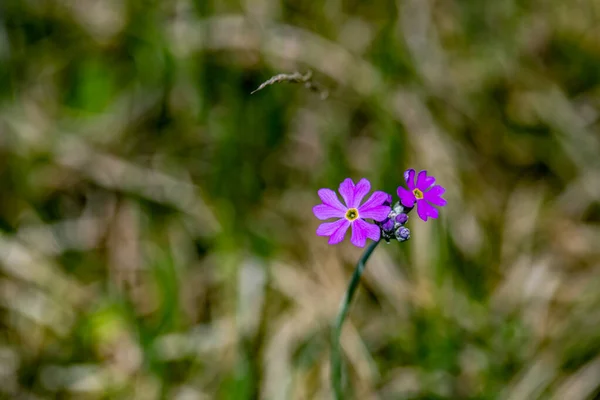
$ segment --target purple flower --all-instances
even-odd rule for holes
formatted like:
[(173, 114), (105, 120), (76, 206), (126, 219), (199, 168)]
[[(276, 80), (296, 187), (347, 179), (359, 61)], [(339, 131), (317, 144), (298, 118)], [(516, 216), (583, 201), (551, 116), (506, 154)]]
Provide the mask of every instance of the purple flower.
[(427, 176), (427, 170), (420, 171), (415, 183), (415, 169), (410, 169), (405, 172), (404, 176), (409, 190), (398, 186), (397, 193), (403, 206), (411, 209), (416, 203), (418, 216), (424, 221), (427, 221), (428, 217), (434, 218), (438, 218), (438, 210), (432, 204), (438, 206), (445, 206), (447, 202), (440, 196), (446, 191), (443, 187), (435, 184), (435, 178), (431, 176)]
[(367, 237), (378, 242), (381, 232), (377, 225), (366, 222), (365, 219), (372, 219), (376, 221), (384, 220), (391, 210), (389, 206), (384, 205), (389, 195), (380, 191), (375, 191), (365, 203), (360, 205), (361, 201), (370, 190), (370, 182), (363, 178), (356, 184), (348, 177), (339, 185), (339, 191), (346, 205), (342, 204), (333, 190), (324, 188), (319, 190), (318, 194), (323, 203), (314, 207), (313, 212), (316, 217), (322, 220), (338, 217), (338, 221), (321, 223), (316, 232), (320, 236), (330, 236), (328, 244), (337, 244), (344, 240), (348, 228), (352, 227), (351, 241), (355, 246), (365, 247)]

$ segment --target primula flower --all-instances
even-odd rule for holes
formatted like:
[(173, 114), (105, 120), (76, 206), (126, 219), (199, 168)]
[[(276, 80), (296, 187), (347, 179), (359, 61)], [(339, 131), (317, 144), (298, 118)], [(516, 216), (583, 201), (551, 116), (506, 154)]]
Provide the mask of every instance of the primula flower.
[(348, 228), (352, 227), (351, 243), (358, 247), (365, 247), (367, 237), (377, 242), (380, 238), (381, 230), (377, 225), (365, 221), (365, 219), (372, 219), (378, 222), (386, 219), (391, 209), (388, 205), (384, 205), (389, 195), (380, 191), (375, 191), (365, 203), (360, 205), (364, 197), (371, 189), (370, 181), (363, 178), (355, 185), (349, 177), (339, 185), (339, 191), (346, 205), (342, 204), (333, 190), (324, 188), (319, 190), (318, 194), (323, 203), (314, 207), (313, 212), (316, 217), (322, 220), (338, 217), (338, 221), (322, 223), (315, 232), (320, 236), (329, 236), (329, 244), (337, 244), (344, 240)]
[(440, 196), (446, 191), (443, 187), (435, 184), (435, 178), (431, 176), (427, 176), (427, 170), (420, 171), (415, 183), (415, 169), (410, 169), (405, 172), (404, 176), (409, 190), (398, 186), (397, 193), (403, 206), (411, 209), (416, 203), (418, 216), (424, 221), (427, 221), (428, 217), (438, 218), (438, 210), (432, 205), (441, 206), (445, 206), (447, 202)]

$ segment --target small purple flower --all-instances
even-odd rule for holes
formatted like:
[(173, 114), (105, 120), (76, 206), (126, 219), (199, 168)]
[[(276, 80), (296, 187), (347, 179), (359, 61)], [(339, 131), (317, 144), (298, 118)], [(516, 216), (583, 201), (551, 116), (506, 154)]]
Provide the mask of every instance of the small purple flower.
[(440, 196), (446, 191), (442, 186), (434, 185), (436, 179), (431, 176), (427, 176), (427, 170), (420, 171), (415, 183), (415, 169), (408, 169), (404, 175), (409, 191), (403, 187), (398, 187), (397, 193), (403, 206), (411, 209), (416, 203), (418, 216), (424, 221), (427, 221), (428, 217), (438, 218), (438, 210), (430, 204), (442, 207), (448, 203)]
[(318, 194), (323, 203), (314, 207), (313, 212), (316, 217), (322, 220), (338, 217), (338, 221), (321, 223), (316, 232), (320, 236), (330, 236), (328, 244), (337, 244), (344, 240), (348, 228), (352, 226), (351, 243), (358, 247), (365, 247), (367, 237), (377, 242), (380, 238), (381, 230), (377, 225), (366, 222), (365, 219), (371, 219), (378, 221), (386, 219), (391, 209), (385, 203), (389, 195), (380, 191), (375, 191), (365, 203), (360, 205), (361, 201), (370, 190), (371, 186), (369, 181), (363, 178), (356, 184), (349, 177), (339, 185), (339, 191), (346, 205), (342, 204), (333, 190), (324, 188), (319, 190)]

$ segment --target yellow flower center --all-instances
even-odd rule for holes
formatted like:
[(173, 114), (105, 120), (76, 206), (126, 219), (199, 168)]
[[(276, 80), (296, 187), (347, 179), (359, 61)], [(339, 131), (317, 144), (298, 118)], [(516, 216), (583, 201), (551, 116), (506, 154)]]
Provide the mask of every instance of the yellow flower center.
[(350, 221), (352, 221), (358, 218), (359, 216), (358, 210), (355, 208), (352, 208), (348, 209), (345, 215), (345, 218)]
[(416, 199), (423, 199), (423, 193), (422, 191), (418, 189), (414, 189), (413, 192), (414, 195)]

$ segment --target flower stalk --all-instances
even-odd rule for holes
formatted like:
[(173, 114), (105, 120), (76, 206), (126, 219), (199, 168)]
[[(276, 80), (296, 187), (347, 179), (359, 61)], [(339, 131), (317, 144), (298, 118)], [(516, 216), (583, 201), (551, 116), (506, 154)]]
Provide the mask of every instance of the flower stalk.
[(380, 240), (371, 243), (359, 260), (356, 266), (341, 304), (333, 327), (332, 334), (331, 363), (331, 381), (335, 399), (339, 400), (343, 399), (342, 372), (341, 338), (342, 328), (355, 292), (360, 282), (367, 261), (377, 246), (380, 242)]
[[(373, 241), (360, 258), (353, 273), (332, 329), (331, 370), (331, 382), (335, 400), (343, 399), (341, 336), (342, 328), (355, 292), (360, 282), (367, 261), (379, 243), (383, 239), (389, 244), (393, 238), (402, 243), (410, 238), (410, 230), (404, 226), (408, 219), (408, 213), (416, 206), (418, 216), (423, 220), (438, 218), (438, 211), (434, 206), (446, 206), (446, 200), (441, 197), (445, 191), (443, 187), (435, 184), (435, 178), (422, 169), (415, 178), (416, 172), (413, 168), (405, 172), (404, 176), (408, 189), (398, 187), (397, 192), (400, 199), (392, 208), (393, 197), (385, 192), (375, 191), (365, 203), (361, 202), (371, 189), (370, 182), (364, 178), (355, 183), (348, 177), (340, 185), (338, 190), (344, 201), (343, 205), (334, 191), (325, 187), (317, 191), (322, 203), (313, 207), (313, 213), (320, 220), (336, 219), (336, 221), (321, 223), (315, 233), (320, 236), (328, 236), (330, 246), (343, 241), (348, 230), (352, 230), (350, 242), (357, 247), (365, 247), (368, 238)], [(374, 220), (370, 224), (367, 219)]]

